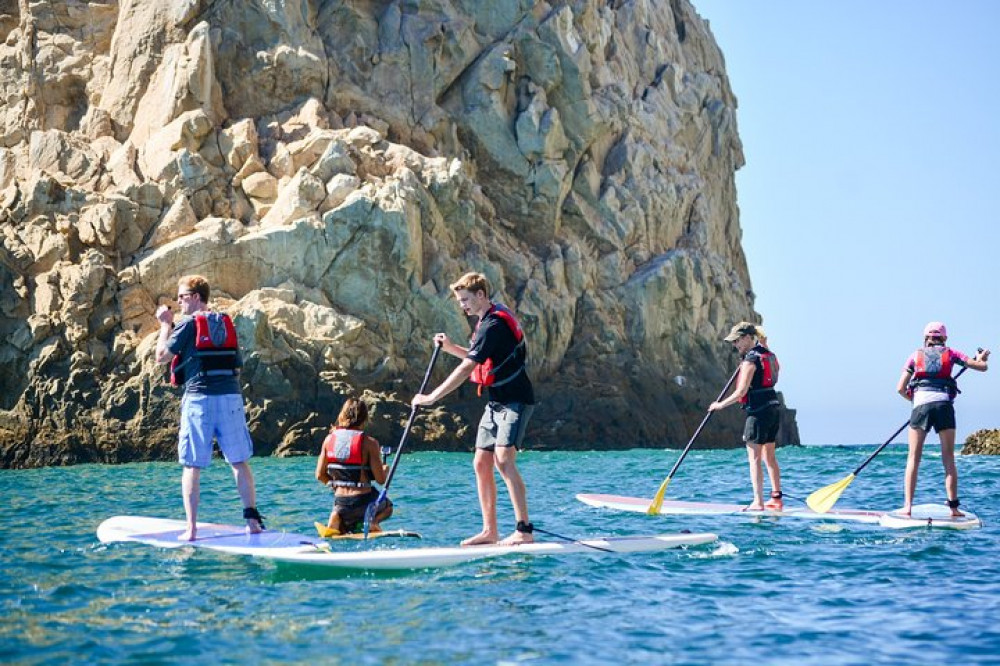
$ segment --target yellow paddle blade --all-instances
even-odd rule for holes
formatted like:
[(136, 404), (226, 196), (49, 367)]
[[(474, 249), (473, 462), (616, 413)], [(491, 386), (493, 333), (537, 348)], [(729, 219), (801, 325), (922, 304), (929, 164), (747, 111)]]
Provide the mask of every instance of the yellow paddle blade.
[(647, 515), (659, 515), (667, 488), (670, 481), (670, 477), (667, 477), (660, 486), (651, 503), (647, 511)]
[(320, 537), (325, 538), (336, 536), (340, 534), (340, 531), (334, 530), (319, 522), (314, 522), (314, 526), (316, 529)]
[(809, 508), (818, 513), (826, 513), (831, 509), (838, 500), (843, 491), (848, 487), (856, 475), (852, 473), (841, 480), (815, 491), (807, 497), (806, 502)]

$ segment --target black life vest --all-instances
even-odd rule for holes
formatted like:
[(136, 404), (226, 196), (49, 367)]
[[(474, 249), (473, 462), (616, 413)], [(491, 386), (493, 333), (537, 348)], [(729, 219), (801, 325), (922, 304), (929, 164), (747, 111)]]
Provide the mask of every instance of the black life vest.
[(363, 463), (363, 454), (362, 450), (365, 436), (364, 432), (345, 428), (335, 427), (324, 440), (323, 447), (327, 463), (327, 472), (331, 480), (330, 485), (337, 487), (364, 488), (371, 487), (370, 478), (371, 469), (369, 465)]
[[(489, 358), (475, 367), (469, 380), (479, 385), (477, 392), (481, 396), (483, 387), (498, 387), (510, 382), (525, 370), (526, 345), (524, 333), (518, 321), (510, 310), (501, 304), (492, 304), (490, 308), (477, 324), (474, 336), (478, 335), (479, 329), (486, 317), (493, 315), (498, 317), (508, 326), (516, 341), (515, 349), (500, 363), (496, 364)], [(510, 361), (519, 362), (519, 367), (505, 378), (498, 380), (495, 374)]]
[(751, 385), (747, 393), (739, 400), (745, 409), (757, 409), (772, 404), (778, 404), (777, 394), (774, 388), (778, 380), (780, 366), (776, 355), (765, 347), (758, 344), (751, 351), (756, 352), (757, 357), (754, 361), (756, 369), (751, 380)]
[(959, 392), (956, 382), (952, 376), (954, 365), (954, 357), (950, 348), (942, 345), (931, 345), (916, 351), (915, 355), (913, 376), (907, 386), (907, 392), (911, 396), (916, 389), (921, 388), (948, 393), (950, 399), (954, 399)]
[(179, 356), (175, 356), (171, 364), (171, 383), (176, 386), (184, 384), (187, 378), (187, 373), (184, 366), (191, 362), (198, 368), (197, 373), (203, 376), (236, 376), (238, 366), (238, 341), (234, 325), (230, 317), (225, 313), (207, 312), (199, 312), (194, 315), (195, 329), (194, 350), (191, 356), (182, 361)]

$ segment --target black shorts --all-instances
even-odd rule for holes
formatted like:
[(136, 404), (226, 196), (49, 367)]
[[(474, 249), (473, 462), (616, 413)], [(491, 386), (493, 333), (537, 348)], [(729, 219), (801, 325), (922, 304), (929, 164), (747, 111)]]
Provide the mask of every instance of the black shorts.
[(909, 423), (911, 428), (927, 432), (933, 427), (936, 433), (957, 428), (953, 403), (949, 399), (918, 405), (912, 411)]
[(780, 422), (780, 414), (779, 407), (771, 405), (753, 413), (748, 412), (743, 437), (744, 442), (748, 444), (765, 444), (775, 442), (778, 433)]
[[(351, 495), (335, 496), (334, 507), (341, 520), (342, 532), (349, 533), (360, 531), (362, 527), (366, 511), (369, 505), (378, 499), (379, 492), (373, 487), (368, 493), (357, 495)], [(387, 496), (377, 508), (376, 514), (380, 513), (387, 508), (391, 509), (393, 505)]]

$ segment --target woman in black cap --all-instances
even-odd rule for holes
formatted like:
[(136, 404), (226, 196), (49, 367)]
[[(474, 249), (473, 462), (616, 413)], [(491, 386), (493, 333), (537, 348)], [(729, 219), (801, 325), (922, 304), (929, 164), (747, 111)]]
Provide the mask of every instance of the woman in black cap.
[[(779, 365), (776, 357), (766, 346), (766, 337), (763, 330), (750, 322), (743, 321), (735, 325), (724, 339), (732, 344), (741, 356), (741, 363), (735, 389), (727, 398), (709, 405), (709, 411), (716, 411), (739, 402), (747, 413), (743, 437), (747, 449), (754, 499), (747, 509), (781, 511), (783, 507), (780, 473), (775, 453), (776, 441), (780, 418), (780, 402), (774, 387), (778, 378)], [(762, 462), (767, 468), (772, 490), (770, 499), (765, 503), (763, 499), (763, 479)]]

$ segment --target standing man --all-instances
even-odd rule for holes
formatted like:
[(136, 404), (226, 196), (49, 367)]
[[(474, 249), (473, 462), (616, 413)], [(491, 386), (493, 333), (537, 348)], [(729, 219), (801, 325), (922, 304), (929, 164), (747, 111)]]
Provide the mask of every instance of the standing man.
[(913, 405), (909, 423), (908, 456), (904, 480), (904, 505), (900, 513), (910, 516), (916, 487), (923, 446), (928, 432), (933, 427), (938, 434), (941, 446), (941, 458), (945, 472), (946, 503), (955, 518), (964, 515), (959, 509), (957, 468), (955, 462), (956, 420), (953, 402), (958, 392), (956, 381), (952, 376), (954, 366), (959, 365), (979, 371), (987, 371), (989, 350), (980, 350), (975, 358), (970, 358), (961, 352), (946, 346), (947, 328), (942, 322), (930, 322), (924, 327), (923, 347), (917, 350), (906, 360), (896, 391)]
[(491, 288), (486, 276), (470, 271), (449, 287), (466, 316), (477, 316), (478, 322), (468, 349), (455, 344), (443, 333), (436, 334), (434, 340), (444, 351), (464, 360), (438, 387), (428, 394), (418, 394), (411, 400), (414, 407), (433, 404), (459, 387), (468, 378), (482, 387), (489, 389), (489, 400), (478, 428), (475, 450), (474, 465), (483, 523), (483, 531), (461, 542), (463, 546), (497, 543), (499, 538), (496, 510), (497, 488), (493, 468), (497, 468), (507, 487), (517, 520), (515, 531), (500, 543), (505, 546), (533, 542), (533, 525), (529, 521), (525, 485), (516, 465), (516, 456), (535, 404), (533, 389), (525, 368), (526, 351), (524, 335), (516, 319), (507, 308), (490, 300)]
[(196, 539), (201, 470), (210, 464), (214, 440), (218, 441), (221, 452), (232, 467), (241, 500), (247, 533), (254, 534), (264, 531), (263, 519), (257, 510), (254, 479), (248, 461), (252, 454), (252, 441), (247, 427), (244, 407), (238, 375), (242, 362), (232, 321), (227, 315), (208, 311), (210, 288), (204, 276), (183, 276), (178, 282), (177, 302), (183, 316), (176, 325), (170, 307), (162, 305), (155, 311), (160, 327), (155, 357), (158, 363), (171, 363), (171, 383), (184, 386), (178, 444), (179, 461), (184, 467), (182, 475), (182, 493), (188, 528), (177, 539), (190, 542)]

